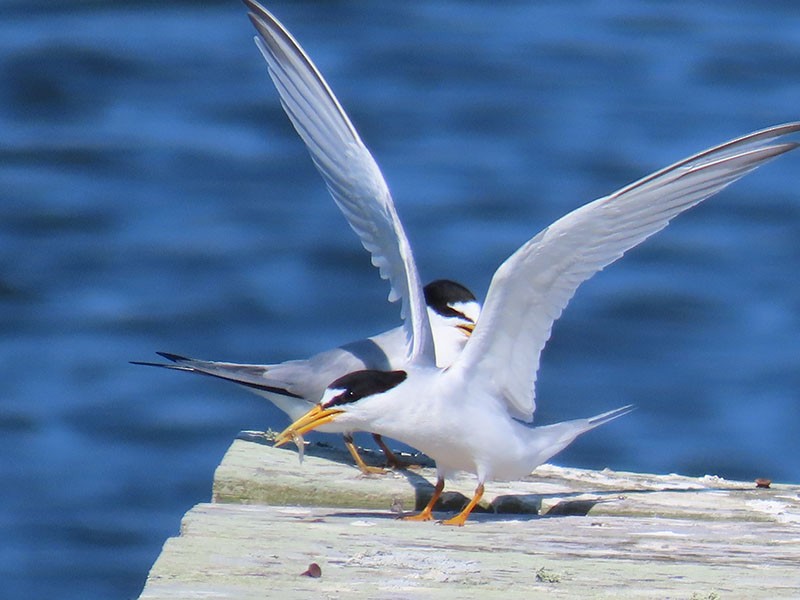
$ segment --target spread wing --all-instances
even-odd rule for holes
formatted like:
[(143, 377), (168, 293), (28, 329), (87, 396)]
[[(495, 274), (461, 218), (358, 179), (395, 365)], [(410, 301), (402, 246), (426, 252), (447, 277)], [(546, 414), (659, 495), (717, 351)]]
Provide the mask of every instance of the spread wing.
[(265, 9), (253, 0), (245, 0), (250, 18), (258, 33), (255, 42), (267, 62), (269, 74), (279, 93), (283, 108), (308, 149), (334, 200), (372, 258), (372, 262), (379, 270), (381, 277), (390, 281), (389, 301), (402, 301), (401, 314), (404, 320), (409, 358), (435, 363), (431, 330), (427, 315), (422, 288), (409, 243), (397, 214), (388, 188), (379, 168), (328, 85), (307, 55), (286, 29)]
[(526, 421), (532, 420), (535, 407), (534, 390), (541, 352), (550, 336), (552, 327), (580, 284), (650, 236), (665, 227), (673, 217), (694, 206), (770, 160), (797, 147), (795, 142), (774, 143), (782, 136), (800, 131), (800, 123), (791, 123), (762, 130), (699, 153), (631, 184), (610, 195), (587, 204), (561, 218), (526, 243), (502, 264), (493, 277), (477, 327), (459, 359), (451, 369), (461, 371), (457, 375), (490, 387), (492, 391), (505, 399), (510, 414)]

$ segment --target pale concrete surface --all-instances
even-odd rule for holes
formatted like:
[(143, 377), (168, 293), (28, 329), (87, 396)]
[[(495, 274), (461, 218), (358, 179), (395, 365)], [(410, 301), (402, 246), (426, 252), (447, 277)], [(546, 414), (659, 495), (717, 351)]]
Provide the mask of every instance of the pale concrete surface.
[[(800, 486), (778, 485), (758, 490), (753, 482), (732, 482), (713, 477), (695, 478), (542, 467), (524, 481), (487, 484), (486, 505), (526, 510), (528, 514), (490, 513), (474, 514), (463, 529), (396, 520), (399, 507), (408, 510), (424, 502), (436, 477), (432, 468), (366, 477), (350, 465), (346, 452), (314, 446), (308, 448), (303, 466), (294, 451), (272, 448), (259, 436), (245, 434), (233, 444), (216, 472), (213, 503), (197, 505), (184, 518), (180, 536), (168, 540), (149, 577), (141, 598), (148, 600), (174, 598), (463, 598), (538, 597), (559, 598), (678, 598), (698, 600), (741, 598), (800, 598)], [(449, 489), (471, 494), (475, 481), (467, 475), (447, 484)], [(321, 578), (300, 576), (313, 561), (321, 567)]]

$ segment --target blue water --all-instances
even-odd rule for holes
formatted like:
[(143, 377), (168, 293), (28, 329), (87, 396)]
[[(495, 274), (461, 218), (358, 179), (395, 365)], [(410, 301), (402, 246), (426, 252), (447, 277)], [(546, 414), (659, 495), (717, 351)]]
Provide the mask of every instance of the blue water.
[[(277, 101), (239, 2), (0, 1), (0, 476), (0, 597), (127, 598), (138, 596), (152, 562), (188, 507), (209, 500), (213, 471), (239, 429), (282, 427), (287, 420), (269, 404), (223, 383), (128, 365), (162, 350), (213, 359), (267, 362), (299, 357), (396, 325), (399, 310), (385, 302), (387, 291), (332, 203)], [(445, 276), (464, 282), (483, 297), (494, 269), (519, 245), (563, 213), (690, 153), (764, 126), (800, 118), (800, 13), (793, 2), (370, 2), (270, 2), (319, 65), (383, 167), (426, 280)], [(538, 388), (540, 422), (590, 415), (630, 402), (637, 412), (583, 438), (557, 459), (567, 465), (800, 482), (798, 396), (800, 378), (800, 152), (767, 166), (672, 225), (580, 289), (545, 350)]]

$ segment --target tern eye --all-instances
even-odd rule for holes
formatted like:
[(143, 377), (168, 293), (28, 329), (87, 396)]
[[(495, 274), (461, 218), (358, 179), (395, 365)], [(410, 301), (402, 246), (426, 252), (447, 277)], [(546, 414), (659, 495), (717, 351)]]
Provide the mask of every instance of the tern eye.
[(351, 389), (346, 389), (337, 399), (336, 404), (342, 404), (351, 403), (361, 398), (360, 394), (357, 394), (355, 390)]
[(334, 396), (328, 401), (325, 404), (326, 407), (338, 406), (352, 403), (361, 398), (351, 389), (345, 389), (338, 394)]

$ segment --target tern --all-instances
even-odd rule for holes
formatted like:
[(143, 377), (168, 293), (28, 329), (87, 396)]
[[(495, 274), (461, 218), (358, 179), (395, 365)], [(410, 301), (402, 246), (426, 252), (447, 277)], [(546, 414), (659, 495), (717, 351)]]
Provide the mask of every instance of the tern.
[[(133, 362), (138, 365), (153, 366), (210, 376), (235, 383), (269, 400), (294, 422), (319, 402), (329, 383), (351, 372), (361, 370), (394, 370), (403, 368), (407, 354), (404, 333), (400, 326), (377, 335), (353, 342), (316, 354), (305, 360), (293, 360), (269, 365), (236, 363), (201, 360), (164, 352), (157, 353), (171, 363)], [(465, 286), (449, 280), (437, 280), (424, 287), (428, 316), (433, 330), (437, 366), (444, 368), (452, 364), (464, 346), (477, 321), (480, 306), (472, 293)], [(343, 429), (338, 424), (320, 427), (320, 431), (328, 433), (343, 433), (346, 446), (362, 473), (381, 473), (383, 469), (369, 466), (363, 461), (352, 439), (353, 430)], [(400, 467), (404, 465), (387, 446), (380, 435), (375, 435), (375, 440), (386, 456), (388, 467)]]
[[(464, 346), (479, 316), (480, 304), (467, 288), (450, 280), (437, 280), (421, 288), (410, 246), (381, 171), (332, 91), (310, 58), (286, 29), (265, 9), (255, 2), (245, 0), (250, 18), (258, 33), (254, 40), (267, 63), (268, 72), (278, 91), (282, 106), (305, 144), (331, 195), (379, 269), (380, 275), (393, 283), (389, 301), (403, 300), (403, 315), (412, 309), (425, 311), (432, 328), (430, 343), (434, 348), (437, 365), (444, 368), (450, 365)], [(169, 353), (159, 353), (169, 364), (134, 361), (134, 363), (205, 374), (228, 380), (250, 389), (270, 400), (294, 421), (319, 401), (328, 384), (349, 372), (362, 369), (403, 369), (412, 333), (409, 325), (317, 354), (305, 360), (294, 360), (272, 365), (242, 364), (199, 360)], [(329, 433), (344, 433), (346, 446), (363, 473), (383, 471), (365, 464), (352, 441), (352, 431), (332, 425), (320, 430)], [(386, 455), (390, 467), (402, 465), (377, 435), (376, 441)], [(411, 289), (403, 284), (407, 281), (415, 282)]]
[(535, 385), (542, 350), (551, 335), (552, 327), (581, 283), (620, 258), (623, 254), (666, 226), (674, 217), (711, 196), (768, 161), (796, 148), (800, 144), (780, 138), (800, 131), (800, 121), (758, 131), (696, 154), (572, 211), (537, 234), (504, 261), (493, 276), (478, 323), (460, 355), (448, 369), (437, 368), (430, 342), (430, 326), (425, 312), (412, 305), (407, 321), (413, 324), (413, 338), (404, 370), (363, 370), (346, 375), (329, 385), (319, 404), (277, 436), (276, 446), (327, 423), (375, 432), (409, 444), (431, 457), (436, 462), (437, 480), (431, 500), (422, 511), (410, 519), (428, 520), (449, 476), (454, 470), (476, 473), (478, 484), (472, 499), (459, 514), (442, 524), (462, 526), (483, 494), (485, 481), (522, 478), (571, 443), (578, 435), (629, 412), (630, 405), (593, 417), (534, 427)]

